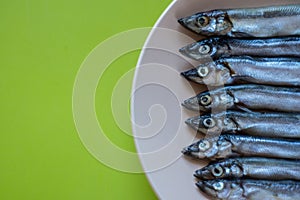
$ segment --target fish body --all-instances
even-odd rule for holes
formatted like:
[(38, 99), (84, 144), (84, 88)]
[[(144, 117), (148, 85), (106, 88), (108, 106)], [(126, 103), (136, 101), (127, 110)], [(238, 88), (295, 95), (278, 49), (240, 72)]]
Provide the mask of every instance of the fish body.
[(296, 112), (300, 112), (300, 88), (277, 87), (262, 85), (249, 84), (245, 85), (226, 86), (221, 88), (214, 89), (209, 91), (202, 92), (196, 96), (188, 99), (184, 101), (182, 105), (188, 109), (198, 111), (208, 111), (221, 108), (223, 109), (240, 108), (245, 108), (255, 110), (270, 110), (277, 111)]
[(299, 199), (300, 189), (300, 182), (298, 181), (287, 180), (283, 181), (256, 180), (248, 179), (238, 179), (230, 180), (218, 179), (216, 180), (212, 180), (200, 181), (196, 183), (199, 189), (206, 194), (215, 199), (226, 200), (294, 200)]
[(287, 37), (265, 38), (237, 38), (217, 37), (213, 37), (205, 39), (199, 41), (188, 45), (184, 47), (179, 50), (182, 54), (190, 58), (197, 60), (207, 60), (211, 61), (212, 57), (216, 59), (221, 57), (238, 56), (242, 56), (244, 55), (258, 57), (300, 57), (300, 37)]
[(187, 79), (197, 83), (212, 86), (216, 86), (229, 85), (241, 83), (253, 83), (270, 85), (291, 86), (300, 86), (300, 58), (261, 58), (245, 56), (232, 56), (234, 57), (221, 58), (203, 63), (197, 67), (185, 72), (181, 73)]
[(188, 29), (198, 34), (209, 36), (216, 35), (224, 35), (232, 37), (270, 37), (277, 36), (300, 35), (300, 5), (286, 5), (282, 6), (276, 6), (256, 8), (232, 9), (215, 10), (197, 13), (191, 16), (183, 18), (178, 20), (179, 23)]
[(266, 137), (289, 138), (300, 138), (300, 113), (277, 113), (247, 112), (243, 112), (231, 110), (209, 114), (205, 114), (195, 117), (185, 120), (187, 124), (199, 132), (203, 134), (212, 136), (217, 136), (221, 133), (228, 133), (228, 132), (237, 134), (242, 132), (244, 135), (248, 135)]
[(296, 140), (286, 139), (282, 139), (268, 138), (240, 135), (225, 134), (219, 137), (202, 139), (183, 149), (182, 152), (184, 154), (195, 158), (202, 159), (207, 158), (211, 160), (221, 159), (231, 157), (245, 156), (277, 158), (296, 159), (300, 159), (300, 141)]
[(225, 178), (247, 178), (254, 179), (277, 180), (300, 180), (300, 161), (295, 160), (277, 159), (270, 158), (252, 157), (245, 157), (241, 158), (231, 158), (218, 161), (211, 163), (205, 167), (196, 171), (194, 175), (198, 178), (203, 180), (207, 180)]

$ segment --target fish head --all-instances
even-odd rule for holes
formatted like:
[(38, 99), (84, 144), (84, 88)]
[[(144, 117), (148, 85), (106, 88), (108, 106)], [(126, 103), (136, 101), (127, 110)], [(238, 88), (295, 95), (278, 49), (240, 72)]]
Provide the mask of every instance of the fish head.
[(233, 26), (226, 12), (222, 11), (218, 11), (214, 10), (216, 11), (201, 12), (184, 18), (179, 19), (178, 22), (186, 28), (198, 34), (209, 36), (214, 35), (225, 35), (230, 32)]
[(238, 182), (239, 181), (233, 181), (221, 179), (216, 179), (214, 180), (200, 181), (196, 183), (197, 187), (206, 194), (212, 197), (220, 199), (241, 199), (240, 197), (244, 196), (243, 195), (243, 190), (240, 186)]
[(205, 180), (215, 179), (226, 178), (238, 178), (243, 176), (243, 172), (241, 166), (233, 160), (228, 160), (226, 161), (220, 161), (213, 163), (212, 163), (205, 167), (196, 171), (194, 175), (195, 175), (195, 177)]
[(206, 91), (200, 93), (196, 96), (190, 98), (186, 100), (181, 105), (190, 110), (199, 111), (210, 111), (214, 109), (216, 109), (219, 111), (224, 111), (228, 108), (234, 106), (236, 100), (233, 95), (229, 92), (227, 90), (224, 86), (214, 90)]
[(196, 142), (187, 147), (182, 150), (182, 153), (185, 155), (191, 156), (191, 157), (203, 159), (204, 158), (210, 158), (217, 154), (218, 153), (218, 149), (216, 141), (216, 139), (203, 139)]
[(188, 71), (180, 73), (188, 80), (201, 84), (203, 84), (213, 86), (219, 86), (225, 84), (230, 77), (230, 70), (227, 68), (221, 65), (217, 65), (215, 62), (211, 61), (199, 65), (199, 66)]
[(190, 118), (186, 120), (186, 124), (193, 128), (193, 129), (198, 130), (196, 131), (205, 135), (215, 136), (219, 136), (221, 134), (223, 127), (223, 122), (222, 115), (220, 116), (219, 112), (217, 115), (211, 114), (205, 114), (195, 117)]
[(200, 111), (209, 111), (213, 102), (213, 96), (208, 92), (203, 92), (198, 95), (194, 97), (192, 97), (184, 101), (182, 105), (186, 108), (191, 110)]
[(210, 38), (201, 40), (197, 42), (190, 44), (180, 49), (179, 50), (180, 53), (192, 59), (198, 60), (211, 61), (211, 58), (214, 57), (214, 56), (217, 51), (218, 40), (219, 42), (220, 38), (216, 37), (213, 37), (215, 38)]

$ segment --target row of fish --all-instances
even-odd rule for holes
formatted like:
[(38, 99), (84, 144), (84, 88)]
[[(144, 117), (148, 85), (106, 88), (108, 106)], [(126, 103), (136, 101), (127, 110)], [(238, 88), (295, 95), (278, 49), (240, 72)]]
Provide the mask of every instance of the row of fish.
[(183, 154), (198, 159), (207, 159), (212, 161), (205, 167), (197, 170), (194, 174), (199, 180), (196, 184), (202, 192), (216, 199), (232, 200), (239, 199), (244, 200), (251, 199), (282, 200), (299, 199), (300, 189), (300, 59), (300, 5), (286, 5), (257, 8), (214, 10), (206, 12), (201, 12), (178, 20), (184, 27), (198, 34), (210, 37), (186, 46), (179, 50), (183, 55), (201, 62), (199, 66), (181, 73), (187, 80), (206, 85), (212, 88), (186, 100), (182, 105), (188, 109), (201, 112), (201, 115), (186, 120), (187, 124), (206, 137), (190, 145), (182, 150)]

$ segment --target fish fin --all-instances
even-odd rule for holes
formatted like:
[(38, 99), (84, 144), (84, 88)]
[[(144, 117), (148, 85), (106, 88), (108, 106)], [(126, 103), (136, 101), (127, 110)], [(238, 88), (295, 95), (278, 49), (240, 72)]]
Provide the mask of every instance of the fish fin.
[(231, 66), (227, 64), (227, 65), (224, 66), (229, 70), (229, 72), (231, 77), (234, 78), (239, 77), (237, 73), (236, 75), (236, 72), (230, 67)]
[(234, 102), (236, 102), (236, 99), (233, 93), (231, 92), (233, 91), (227, 90), (226, 93), (234, 99)]
[(232, 33), (228, 36), (233, 37), (252, 37), (254, 36), (243, 32), (230, 32)]
[(256, 83), (255, 79), (253, 77), (249, 76), (243, 76), (235, 74), (231, 74), (232, 78), (234, 78), (236, 83), (245, 83), (243, 84), (250, 83)]
[(254, 113), (253, 111), (248, 108), (247, 107), (247, 106), (237, 100), (234, 95), (229, 89), (227, 92), (227, 94), (233, 98), (235, 103), (235, 107), (240, 110), (250, 113)]

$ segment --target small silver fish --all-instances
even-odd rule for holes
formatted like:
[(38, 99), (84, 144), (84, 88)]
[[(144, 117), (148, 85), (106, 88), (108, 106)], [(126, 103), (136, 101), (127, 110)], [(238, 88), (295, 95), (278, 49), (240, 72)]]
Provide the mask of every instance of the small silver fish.
[(258, 112), (243, 112), (231, 110), (209, 114), (203, 114), (199, 116), (187, 119), (186, 123), (200, 133), (211, 136), (217, 136), (221, 133), (229, 133), (234, 134), (243, 133), (244, 135), (248, 135), (266, 137), (289, 138), (300, 138), (300, 113), (278, 113), (270, 112), (266, 113)]
[(256, 8), (232, 9), (214, 10), (205, 12), (201, 12), (178, 20), (179, 23), (188, 29), (198, 34), (209, 36), (216, 35), (226, 35), (232, 37), (270, 37), (277, 36), (300, 35), (300, 5), (283, 5), (281, 6), (276, 6)]
[(216, 179), (225, 178), (249, 178), (254, 179), (277, 180), (300, 180), (300, 161), (294, 160), (278, 159), (255, 157), (244, 157), (242, 158), (231, 158), (219, 161), (213, 162), (203, 168), (196, 171), (194, 175), (198, 178), (204, 180)]
[(207, 111), (220, 108), (224, 109), (239, 108), (244, 108), (256, 110), (272, 110), (277, 111), (296, 112), (300, 112), (300, 88), (277, 87), (261, 85), (249, 84), (245, 85), (228, 86), (208, 91), (202, 92), (196, 96), (188, 99), (184, 101), (182, 105), (188, 109), (198, 111)]
[(196, 183), (199, 189), (207, 195), (215, 199), (226, 200), (298, 200), (300, 192), (300, 182), (288, 180), (284, 181), (278, 181), (258, 180), (248, 179), (240, 180), (242, 179), (232, 180), (228, 180), (218, 179), (215, 180), (200, 181)]
[(296, 159), (300, 159), (300, 140), (282, 139), (268, 138), (240, 135), (225, 134), (219, 137), (209, 138), (202, 139), (198, 141), (183, 149), (182, 153), (188, 156), (200, 159), (209, 158), (207, 159), (213, 160), (231, 157), (244, 156), (253, 156), (262, 157), (279, 158)]
[(197, 60), (207, 60), (213, 58), (225, 57), (234, 56), (242, 56), (244, 55), (258, 57), (300, 57), (300, 37), (289, 37), (267, 38), (234, 38), (214, 37), (209, 38), (201, 40), (197, 42), (188, 45), (180, 49), (179, 52), (188, 57)]
[(245, 56), (240, 56), (234, 57), (235, 56), (227, 58), (221, 58), (201, 64), (197, 67), (182, 73), (181, 74), (187, 79), (194, 82), (211, 86), (215, 86), (230, 85), (241, 83), (252, 83), (272, 85), (289, 86), (300, 86), (300, 58), (261, 58)]

